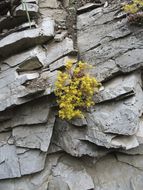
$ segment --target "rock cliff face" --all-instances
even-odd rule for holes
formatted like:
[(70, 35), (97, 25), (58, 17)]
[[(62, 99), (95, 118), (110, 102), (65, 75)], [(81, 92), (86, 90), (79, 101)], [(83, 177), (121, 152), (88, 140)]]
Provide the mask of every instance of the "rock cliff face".
[[(0, 0), (0, 190), (111, 190), (143, 190), (143, 102), (142, 79), (143, 57), (143, 31), (141, 27), (133, 26), (128, 24), (126, 16), (121, 10), (121, 1), (119, 0), (106, 2), (102, 1), (34, 0), (25, 0), (26, 3), (26, 9), (20, 1), (10, 1)], [(98, 80), (102, 82), (103, 86), (99, 93), (94, 98), (96, 105), (86, 115), (85, 119), (77, 119), (69, 122), (59, 119), (57, 115), (57, 106), (53, 92), (55, 81), (57, 77), (57, 71), (64, 67), (66, 60), (71, 58), (77, 59), (79, 58), (93, 65), (92, 73)], [(29, 12), (31, 22), (27, 22), (27, 17), (25, 9)]]

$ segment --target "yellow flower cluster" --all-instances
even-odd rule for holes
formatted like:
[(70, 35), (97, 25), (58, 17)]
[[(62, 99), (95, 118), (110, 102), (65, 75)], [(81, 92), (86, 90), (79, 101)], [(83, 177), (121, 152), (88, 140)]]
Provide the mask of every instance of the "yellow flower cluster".
[(123, 10), (127, 13), (131, 14), (135, 14), (141, 11), (143, 11), (143, 0), (132, 0), (132, 2), (130, 3), (125, 3), (123, 6)]
[(88, 74), (88, 71), (91, 67), (86, 63), (84, 63), (80, 61), (78, 63), (74, 64), (72, 60), (69, 60), (68, 62), (67, 60), (65, 72), (59, 72), (59, 75), (57, 81), (55, 85), (56, 86), (55, 90), (55, 94), (57, 97), (57, 102), (59, 106), (59, 116), (60, 118), (69, 120), (73, 118), (80, 117), (84, 117), (83, 112), (83, 110), (95, 104), (92, 100), (94, 93), (97, 92), (101, 84), (93, 77)]

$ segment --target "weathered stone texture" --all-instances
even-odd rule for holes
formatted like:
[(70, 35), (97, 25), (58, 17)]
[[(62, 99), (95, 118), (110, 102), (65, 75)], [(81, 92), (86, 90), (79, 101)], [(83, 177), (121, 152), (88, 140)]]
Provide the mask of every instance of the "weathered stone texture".
[(13, 33), (0, 40), (0, 55), (1, 57), (5, 57), (26, 49), (34, 46), (40, 44), (44, 43), (51, 39), (54, 35), (54, 21), (50, 19), (46, 19), (40, 24), (39, 28), (31, 29), (24, 31)]
[[(133, 26), (129, 25), (125, 14), (120, 10), (121, 4), (121, 0), (105, 2), (104, 0), (94, 2), (86, 0), (82, 1), (56, 0), (25, 0), (31, 21), (31, 29), (27, 19), (26, 13), (20, 2), (14, 0), (13, 5), (8, 1), (1, 0), (0, 3), (0, 190), (103, 190), (142, 190), (143, 184), (143, 88), (142, 74), (143, 60), (143, 37), (141, 27)], [(67, 59), (71, 59), (76, 62), (79, 58), (93, 65), (90, 73), (102, 82), (102, 86), (94, 97), (95, 105), (85, 113), (85, 118), (79, 118), (68, 121), (62, 120), (57, 116), (57, 105), (54, 94), (55, 84), (58, 74), (58, 70), (64, 70)], [(76, 21), (69, 15), (74, 21), (67, 19), (67, 15), (74, 11), (78, 4), (85, 4), (77, 10), (77, 42), (72, 41), (69, 31), (72, 27), (76, 32), (76, 26), (71, 25)]]

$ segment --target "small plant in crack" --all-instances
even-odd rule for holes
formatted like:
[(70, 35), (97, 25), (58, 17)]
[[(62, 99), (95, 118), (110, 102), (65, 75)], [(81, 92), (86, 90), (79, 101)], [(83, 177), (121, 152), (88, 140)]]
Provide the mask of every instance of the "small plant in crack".
[(94, 93), (97, 93), (99, 88), (101, 85), (96, 79), (96, 78), (91, 76), (88, 71), (92, 67), (86, 63), (80, 61), (75, 64), (72, 60), (68, 60), (66, 64), (66, 67), (64, 72), (59, 72), (58, 78), (55, 85), (56, 86), (55, 90), (55, 94), (57, 97), (57, 102), (59, 106), (59, 117), (62, 119), (70, 120), (74, 118), (83, 118), (84, 116), (84, 111), (88, 108), (94, 105), (93, 97)]
[(143, 24), (143, 0), (130, 0), (132, 1), (128, 1), (123, 4), (123, 9), (127, 14), (128, 21), (132, 24), (141, 25)]

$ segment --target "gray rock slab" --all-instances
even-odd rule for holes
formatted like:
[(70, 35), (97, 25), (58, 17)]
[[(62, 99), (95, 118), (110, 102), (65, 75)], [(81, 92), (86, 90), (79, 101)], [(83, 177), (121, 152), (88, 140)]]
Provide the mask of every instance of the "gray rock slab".
[(16, 146), (21, 147), (36, 149), (40, 149), (41, 151), (45, 152), (48, 150), (51, 139), (53, 129), (55, 118), (54, 113), (51, 113), (48, 118), (48, 120), (46, 124), (40, 124), (32, 126), (33, 125), (25, 126), (21, 126), (14, 128), (12, 133)]
[(12, 178), (19, 177), (21, 176), (19, 164), (18, 159), (16, 152), (16, 147), (13, 145), (9, 145), (8, 142), (9, 137), (10, 139), (11, 133), (9, 132), (5, 132), (7, 133), (1, 133), (0, 136), (0, 179)]
[(99, 7), (102, 6), (102, 3), (88, 3), (83, 6), (77, 9), (78, 14), (81, 14), (87, 12), (91, 10)]
[(139, 146), (135, 148), (133, 148), (129, 150), (121, 150), (119, 151), (129, 155), (142, 155), (143, 153), (143, 118), (141, 117), (140, 119), (139, 128), (135, 135), (134, 136), (137, 140), (139, 144)]
[(115, 77), (117, 75), (121, 74), (119, 67), (118, 68), (114, 60), (111, 59), (102, 63), (97, 64), (96, 66), (92, 68), (91, 73), (94, 77), (96, 77), (98, 81), (103, 82), (101, 81), (106, 81), (108, 78), (108, 80)]
[(143, 180), (142, 182), (143, 178), (142, 175), (136, 175), (138, 176), (133, 176), (131, 179), (131, 187), (135, 189), (141, 190), (143, 185)]
[(7, 70), (1, 73), (0, 78), (0, 89), (4, 88), (6, 86), (11, 84), (15, 82), (15, 80), (18, 76), (18, 74), (16, 73), (14, 68), (10, 68), (12, 69), (7, 69)]
[(87, 122), (85, 118), (76, 118), (72, 119), (68, 122), (76, 126), (80, 126), (79, 127), (83, 126), (87, 126)]
[(15, 127), (21, 125), (29, 125), (41, 123), (46, 123), (48, 119), (50, 108), (48, 101), (45, 105), (45, 102), (43, 98), (41, 101), (32, 102), (27, 104), (25, 104), (19, 107), (19, 109), (16, 109), (14, 118), (13, 118), (12, 122), (12, 126)]
[[(89, 174), (88, 174), (83, 166), (81, 166), (81, 164), (75, 162), (74, 159), (63, 157), (57, 165), (53, 170), (53, 174), (54, 176), (58, 176), (62, 178), (68, 185), (70, 190), (75, 190), (84, 189), (82, 190), (93, 189), (94, 187), (94, 185), (92, 179)], [(78, 177), (78, 181), (77, 179)]]
[[(29, 87), (24, 84), (26, 84), (31, 81), (31, 82), (34, 80), (38, 81), (39, 77), (39, 73), (37, 72), (32, 71), (31, 73), (27, 71), (27, 73), (22, 73), (18, 74), (16, 71), (16, 68), (9, 68), (1, 73), (0, 80), (0, 92), (1, 90), (0, 99), (0, 111), (3, 111), (10, 107), (22, 104), (28, 102), (41, 96), (42, 96), (42, 94), (48, 87), (48, 82), (44, 81), (42, 82), (40, 81), (36, 83), (37, 82), (33, 83), (36, 85), (32, 85), (32, 88), (27, 88)], [(31, 61), (27, 64), (26, 62), (22, 64), (21, 71), (24, 69), (28, 70), (38, 66), (39, 68), (39, 60), (36, 64), (34, 61), (30, 60)], [(47, 91), (46, 91), (44, 95), (49, 94), (51, 93)], [(28, 64), (33, 62), (33, 66), (31, 65)], [(42, 83), (42, 87), (41, 85)], [(40, 93), (39, 91), (40, 89)], [(42, 89), (42, 93), (41, 91)]]
[[(4, 29), (2, 34), (0, 34), (0, 38), (2, 39), (7, 36), (15, 32), (19, 32), (24, 30), (29, 29), (29, 23), (27, 22), (24, 23), (14, 28), (9, 30), (5, 29)], [(33, 19), (31, 22), (31, 28), (37, 28), (37, 25), (35, 21)]]
[(85, 129), (78, 126), (75, 127), (68, 123), (68, 122), (57, 119), (56, 121), (52, 139), (52, 143), (58, 147), (62, 149), (73, 156), (79, 157), (87, 155), (93, 157), (98, 158), (108, 153), (108, 150), (105, 149), (100, 147), (100, 148), (98, 147), (94, 144), (87, 141), (84, 135), (85, 135)]
[[(13, 110), (13, 117), (10, 119), (6, 121), (1, 122), (1, 124), (0, 131), (4, 131), (10, 128), (16, 127), (18, 126), (29, 125), (33, 125), (38, 124), (45, 123), (49, 120), (48, 119), (50, 108), (50, 104), (48, 99), (44, 98), (45, 99), (40, 99), (37, 101), (36, 99), (36, 103), (34, 102), (29, 103), (22, 105), (21, 106), (14, 109)], [(47, 103), (45, 105), (45, 101), (46, 99)]]
[[(96, 106), (96, 111), (91, 114), (88, 114), (87, 117), (87, 121), (89, 128), (94, 128), (101, 131), (105, 133), (110, 133), (124, 135), (132, 135), (136, 133), (139, 127), (139, 118), (136, 112), (135, 113), (132, 109), (125, 106), (123, 105), (125, 104), (118, 104), (119, 107), (115, 107), (111, 104), (106, 107), (103, 108), (103, 112), (101, 107), (101, 110), (100, 108)], [(117, 104), (115, 105), (117, 106)], [(99, 108), (99, 110), (97, 109)]]
[(23, 176), (19, 178), (9, 179), (4, 180), (0, 180), (0, 189), (3, 190), (9, 189), (10, 190), (19, 190), (17, 189), (24, 190), (47, 190), (49, 183), (49, 182), (51, 178), (50, 176), (52, 167), (57, 164), (57, 160), (59, 159), (60, 155), (60, 154), (56, 155), (49, 155), (46, 160), (45, 165), (45, 169), (43, 171), (30, 175)]
[(3, 32), (5, 30), (9, 30), (18, 26), (23, 23), (27, 21), (27, 18), (25, 17), (19, 17), (15, 18), (17, 17), (6, 16), (5, 17), (1, 17), (0, 20), (0, 32)]
[[(114, 2), (111, 6), (111, 4), (107, 7), (100, 7), (96, 9), (94, 9), (90, 11), (85, 13), (78, 16), (78, 21), (81, 21), (78, 24), (78, 29), (82, 29), (84, 25), (85, 29), (86, 28), (91, 25), (93, 24), (93, 28), (94, 26), (94, 22), (96, 26), (97, 25), (103, 25), (109, 23), (109, 25), (111, 21), (114, 20), (115, 15), (118, 13), (118, 7), (120, 3), (118, 1), (115, 5)], [(111, 16), (108, 17), (104, 16), (107, 14)], [(101, 1), (103, 2), (105, 0)], [(87, 21), (87, 22), (85, 21), (86, 19)]]
[(139, 142), (141, 143), (139, 144), (143, 144), (143, 116), (141, 116), (140, 119), (139, 128), (136, 134), (136, 138), (137, 137)]
[(50, 90), (49, 94), (53, 92), (55, 88), (55, 83), (57, 80), (58, 74), (58, 70), (55, 70), (51, 72), (50, 71), (46, 71), (41, 74), (41, 79), (46, 80), (47, 78), (48, 82), (48, 87), (49, 85)]
[(0, 156), (1, 154), (0, 163), (0, 179), (12, 178), (19, 177), (21, 176), (19, 164), (19, 162), (16, 152), (16, 147), (13, 145), (5, 145), (0, 148)]
[(62, 148), (52, 142), (52, 138), (51, 141), (47, 154), (49, 154), (53, 153), (51, 154), (61, 152), (64, 150)]
[[(112, 39), (123, 37), (130, 34), (131, 32), (125, 24), (126, 20), (124, 20), (120, 22), (114, 22), (114, 15), (116, 14), (117, 10), (111, 10), (111, 8), (98, 8), (100, 9), (95, 9), (92, 11), (78, 16), (78, 21), (77, 25), (78, 31), (78, 43), (79, 49), (81, 53), (88, 51), (91, 49), (93, 49), (97, 46), (107, 41), (107, 42)], [(107, 16), (108, 13), (108, 18)]]
[(41, 24), (40, 24), (38, 28), (34, 29), (29, 29), (25, 31), (17, 32), (11, 34), (1, 40), (0, 41), (0, 56), (4, 57), (9, 56), (13, 54), (17, 53), (21, 51), (39, 44), (45, 43), (46, 42), (52, 38), (53, 38), (54, 34), (54, 21), (49, 18), (46, 19), (45, 18)]
[[(37, 150), (28, 150), (17, 154), (17, 149), (14, 145), (10, 145), (6, 144), (1, 147), (0, 148), (0, 156), (1, 154), (0, 163), (0, 179), (5, 179), (19, 177), (22, 175), (34, 173), (40, 171), (44, 168), (45, 159), (46, 157), (45, 153), (43, 153)], [(9, 134), (10, 133), (6, 134), (9, 135)]]
[[(100, 131), (101, 131), (106, 134), (107, 133), (122, 134), (127, 135), (131, 134), (129, 135), (135, 134), (138, 128), (137, 121), (138, 121), (138, 117), (131, 112), (133, 111), (126, 109), (122, 110), (122, 114), (120, 111), (116, 114), (114, 109), (114, 115), (110, 112), (109, 116), (105, 110), (104, 114), (101, 110), (99, 112), (97, 111), (92, 114), (87, 116), (88, 124), (89, 128), (97, 130), (100, 129)], [(130, 124), (130, 119), (131, 119), (132, 122)], [(136, 122), (135, 120), (136, 117)], [(99, 140), (100, 142), (100, 137)], [(112, 118), (111, 116), (112, 114)], [(131, 118), (129, 119), (127, 118)], [(124, 122), (124, 126), (123, 124)], [(103, 128), (103, 132), (102, 130)], [(135, 123), (132, 123), (133, 122)], [(107, 136), (108, 138), (108, 135)]]
[(17, 70), (19, 72), (29, 71), (33, 71), (41, 68), (42, 66), (42, 65), (39, 60), (38, 58), (37, 60), (37, 56), (36, 58), (32, 58), (32, 59), (26, 61), (19, 66)]
[(0, 133), (0, 147), (1, 147), (7, 144), (9, 139), (11, 136), (11, 132), (8, 132), (4, 133)]
[[(135, 168), (130, 165), (124, 163), (117, 160), (116, 160), (115, 156), (111, 154), (111, 155), (106, 156), (102, 159), (97, 162), (95, 166), (90, 168), (89, 171), (94, 173), (91, 175), (93, 178), (93, 180), (97, 189), (100, 190), (118, 190), (116, 189), (123, 190), (140, 189), (141, 185), (143, 184), (141, 180), (142, 178), (143, 173), (142, 171)], [(132, 183), (133, 183), (135, 188), (133, 188)], [(137, 178), (138, 176), (138, 179), (135, 183), (135, 181)]]
[(69, 60), (73, 60), (73, 62), (76, 62), (77, 61), (77, 57), (75, 56), (66, 56), (62, 58), (49, 65), (50, 71), (55, 71), (53, 70), (59, 69), (65, 66), (67, 61)]
[(10, 119), (13, 117), (12, 111), (10, 109), (9, 111), (1, 112), (0, 115), (0, 122), (9, 120)]
[(137, 114), (130, 109), (126, 107), (123, 106), (123, 104), (118, 104), (119, 107), (112, 110), (111, 112), (110, 108), (111, 109), (112, 106), (108, 106), (107, 110), (108, 108), (109, 110), (108, 111), (105, 109), (107, 108), (99, 109), (98, 112), (96, 107), (96, 111), (91, 114), (88, 114), (87, 117), (87, 122), (89, 126), (89, 127), (93, 128), (92, 127), (98, 130), (99, 128), (102, 132), (106, 133), (110, 133), (126, 135), (132, 135), (136, 133), (139, 126), (139, 122), (138, 121), (139, 119)]
[(17, 78), (15, 79), (19, 81), (19, 85), (20, 83), (21, 85), (27, 82), (28, 81), (35, 79), (39, 77), (39, 73), (37, 72), (33, 73), (35, 72), (32, 73), (22, 74), (17, 77), (15, 77)]
[[(45, 190), (49, 189), (52, 190), (57, 189), (61, 190), (92, 189), (96, 188), (98, 190), (130, 190), (132, 189), (137, 190), (142, 190), (143, 180), (142, 181), (143, 171), (127, 163), (117, 160), (114, 154), (111, 154), (106, 156), (94, 163), (94, 158), (91, 158), (90, 163), (87, 163), (86, 158), (77, 159), (66, 154), (52, 154), (47, 157), (45, 166), (44, 170), (35, 174), (9, 180), (0, 180), (0, 189), (3, 190), (7, 189), (12, 190), (18, 189), (25, 190)], [(129, 160), (131, 158), (128, 156)], [(52, 176), (51, 174), (52, 171)]]
[(47, 8), (45, 7), (52, 8), (58, 8), (59, 4), (60, 3), (56, 0), (48, 0), (44, 1), (46, 0), (41, 0), (39, 4), (39, 7), (42, 8)]
[(126, 150), (129, 150), (135, 148), (139, 146), (139, 143), (135, 135), (133, 136), (119, 136), (118, 138), (118, 136), (112, 139), (111, 144), (115, 146), (118, 146)]
[(78, 46), (80, 54), (82, 59), (90, 64), (95, 65), (97, 70), (95, 72), (97, 77), (100, 81), (108, 79), (113, 77), (118, 74), (122, 72), (127, 73), (125, 72), (130, 72), (137, 69), (142, 67), (142, 46), (143, 36), (141, 31), (135, 34), (134, 31), (138, 29), (137, 29), (131, 27), (127, 25), (127, 20), (124, 16), (117, 20), (117, 15), (119, 14), (118, 9), (118, 2), (115, 6), (115, 4), (110, 5), (107, 7), (98, 8), (86, 13), (79, 15), (77, 20), (78, 36)]
[(61, 42), (57, 43), (53, 43), (49, 44), (46, 46), (47, 50), (47, 56), (45, 61), (45, 65), (46, 67), (50, 65), (52, 63), (65, 56), (69, 54), (74, 51), (73, 46), (73, 42), (70, 38), (66, 38)]
[(60, 190), (70, 190), (70, 189), (67, 183), (60, 177), (53, 177), (50, 181), (48, 187), (48, 189), (53, 190), (57, 189)]
[(16, 8), (14, 12), (14, 15), (18, 17), (19, 16), (26, 16), (26, 10), (27, 10), (30, 16), (36, 16), (38, 12), (39, 6), (37, 4), (26, 2), (25, 4), (21, 4), (17, 7)]
[(117, 154), (117, 159), (121, 162), (126, 163), (141, 170), (143, 170), (143, 155), (129, 155), (131, 156), (122, 154)]
[(67, 31), (63, 31), (60, 33), (55, 35), (54, 39), (56, 42), (60, 42), (64, 40), (64, 39), (68, 34), (68, 32)]
[[(42, 72), (40, 77), (38, 72), (34, 71), (30, 72), (29, 69), (34, 69), (32, 68), (37, 67), (40, 62), (38, 61), (37, 63), (32, 60), (28, 60), (28, 62), (25, 61), (25, 62), (21, 64), (23, 66), (19, 67), (19, 75), (16, 71), (16, 68), (9, 68), (1, 73), (0, 80), (0, 92), (1, 90), (0, 99), (0, 111), (3, 111), (11, 107), (15, 107), (16, 105), (20, 105), (42, 96), (48, 95), (53, 92), (55, 81), (56, 81), (58, 72), (57, 71), (51, 72), (47, 71)], [(22, 70), (26, 70), (24, 69), (28, 70), (24, 73), (23, 74)], [(31, 64), (29, 63), (33, 63), (33, 65)]]
[(17, 66), (17, 64), (19, 68), (18, 69), (19, 71), (23, 71), (32, 70), (39, 68), (43, 65), (44, 65), (45, 53), (44, 49), (40, 46), (38, 46), (36, 47), (31, 49), (27, 51), (20, 53), (16, 55), (12, 56), (9, 58), (3, 61), (3, 62), (7, 64), (11, 67)]
[(53, 19), (59, 23), (63, 21), (64, 20), (65, 21), (68, 14), (67, 14), (66, 10), (62, 9), (58, 9), (44, 8), (39, 8), (39, 12), (40, 12), (42, 18), (46, 18), (49, 17)]
[(99, 129), (99, 127), (101, 131), (105, 133), (111, 133), (123, 135), (134, 135), (137, 131), (139, 127), (140, 123), (140, 118), (139, 120), (140, 115), (142, 112), (143, 98), (142, 93), (143, 93), (141, 88), (139, 84), (137, 87), (136, 85), (136, 95), (127, 99), (121, 101), (108, 103), (103, 105), (96, 105), (95, 107), (96, 111), (91, 114), (89, 114), (87, 115), (87, 119), (91, 128), (93, 127)]
[[(132, 35), (130, 35), (128, 36), (123, 38), (119, 38), (119, 40), (114, 40), (106, 41), (103, 43), (101, 43), (94, 48), (89, 49), (89, 50), (82, 54), (82, 59), (83, 59), (91, 64), (95, 65), (97, 68), (97, 64), (100, 63), (106, 62), (111, 59), (116, 61), (117, 58), (118, 60), (121, 55), (121, 58), (123, 54), (129, 52), (127, 53), (132, 52), (132, 49), (141, 49), (141, 53), (142, 51), (142, 37), (140, 36), (139, 35), (137, 39), (136, 36)], [(128, 60), (128, 64), (130, 65), (130, 60)], [(138, 64), (140, 64), (140, 60), (139, 59)], [(93, 42), (93, 39), (92, 40)], [(127, 62), (127, 59), (126, 60)]]
[(122, 72), (130, 72), (135, 70), (136, 69), (143, 67), (143, 49), (139, 48), (135, 49), (131, 49), (133, 50), (126, 52), (122, 55), (117, 58), (116, 61), (117, 66), (119, 67)]
[(134, 148), (132, 148), (128, 150), (120, 150), (119, 148), (119, 152), (129, 155), (143, 155), (143, 144), (138, 144), (140, 145)]
[(141, 83), (140, 74), (138, 73), (134, 74), (132, 74), (124, 76), (120, 76), (103, 84), (103, 88), (102, 86), (100, 91), (100, 88), (99, 91), (94, 97), (94, 102), (98, 103), (114, 99), (122, 99), (126, 97), (131, 96), (136, 93), (136, 86)]
[(19, 165), (20, 167), (21, 175), (23, 175), (35, 173), (40, 171), (44, 169), (45, 161), (46, 157), (46, 153), (44, 153), (38, 150), (29, 150), (25, 152), (24, 153), (18, 154)]

